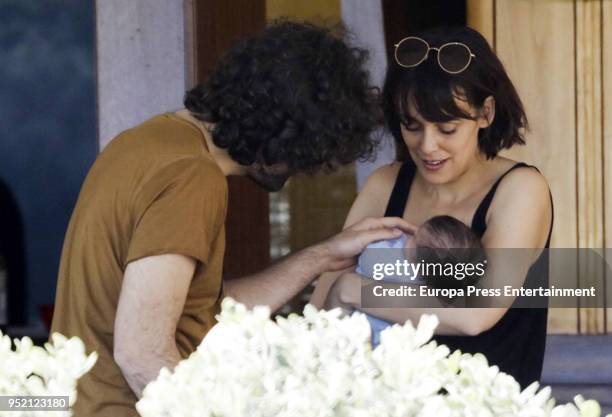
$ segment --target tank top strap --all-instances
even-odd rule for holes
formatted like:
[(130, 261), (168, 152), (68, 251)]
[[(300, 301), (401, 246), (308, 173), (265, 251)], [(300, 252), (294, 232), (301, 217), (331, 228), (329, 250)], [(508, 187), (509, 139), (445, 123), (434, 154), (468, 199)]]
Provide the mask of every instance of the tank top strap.
[(411, 160), (404, 161), (400, 168), (384, 214), (385, 217), (402, 217), (404, 212), (407, 201), (414, 176), (415, 176), (416, 168), (414, 164)]
[[(518, 162), (514, 165), (498, 178), (489, 191), (485, 196), (479, 205), (473, 217), (471, 227), (478, 236), (482, 236), (486, 230), (486, 215), (498, 187), (500, 183), (506, 175), (515, 169), (523, 167), (528, 167), (533, 168), (540, 172), (535, 166), (529, 165), (523, 162)], [(549, 231), (546, 247), (550, 246), (549, 245), (552, 232), (552, 226)], [(551, 208), (553, 203), (552, 194), (549, 192), (551, 203)], [(553, 209), (553, 217), (554, 215), (554, 207)]]
[(515, 169), (522, 167), (530, 166), (523, 162), (518, 162), (510, 168), (497, 179), (483, 199), (475, 211), (472, 221), (472, 228), (478, 236), (482, 236), (486, 230), (486, 215), (498, 187), (505, 176)]
[[(385, 213), (385, 217), (401, 217), (403, 216), (413, 180), (417, 169), (411, 160), (407, 160), (402, 165), (399, 170), (395, 183), (388, 202)], [(500, 183), (506, 175), (515, 169), (523, 167), (530, 167), (535, 169), (540, 172), (535, 166), (529, 165), (523, 162), (518, 162), (514, 165), (498, 178), (479, 205), (473, 217), (471, 227), (478, 236), (482, 237), (486, 229), (486, 215), (498, 187)], [(549, 230), (546, 246), (548, 249), (552, 233), (552, 226), (554, 219), (554, 209), (552, 195), (549, 191), (552, 213), (551, 226)]]

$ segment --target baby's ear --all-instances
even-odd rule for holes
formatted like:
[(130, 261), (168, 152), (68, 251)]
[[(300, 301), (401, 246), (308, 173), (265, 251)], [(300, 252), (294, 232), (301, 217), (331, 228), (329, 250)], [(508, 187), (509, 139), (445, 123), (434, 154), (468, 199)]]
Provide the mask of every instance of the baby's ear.
[(488, 96), (485, 100), (482, 107), (480, 116), (478, 122), (480, 128), (486, 128), (490, 126), (493, 122), (495, 115), (495, 100), (493, 96)]

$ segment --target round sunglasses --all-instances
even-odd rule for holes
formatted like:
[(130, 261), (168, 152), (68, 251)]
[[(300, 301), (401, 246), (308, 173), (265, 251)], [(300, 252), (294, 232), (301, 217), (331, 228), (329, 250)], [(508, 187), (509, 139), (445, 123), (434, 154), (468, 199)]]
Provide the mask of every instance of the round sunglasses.
[(471, 51), (467, 45), (459, 42), (452, 42), (446, 43), (437, 48), (429, 45), (425, 40), (418, 37), (411, 36), (403, 39), (395, 45), (395, 59), (397, 64), (405, 68), (412, 68), (417, 66), (423, 62), (428, 58), (430, 49), (437, 52), (437, 61), (441, 69), (450, 74), (457, 74), (466, 70), (475, 56)]

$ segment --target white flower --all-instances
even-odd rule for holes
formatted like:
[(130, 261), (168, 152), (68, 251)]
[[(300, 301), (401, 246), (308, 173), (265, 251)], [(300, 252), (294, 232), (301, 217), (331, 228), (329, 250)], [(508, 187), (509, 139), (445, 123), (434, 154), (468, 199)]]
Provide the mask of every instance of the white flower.
[[(15, 350), (11, 349), (12, 342), (10, 338), (0, 332), (0, 396), (68, 396), (70, 407), (76, 400), (76, 388), (77, 380), (91, 369), (97, 360), (96, 352), (87, 355), (82, 341), (75, 337), (68, 339), (58, 333), (52, 334), (52, 343), (47, 343), (44, 348), (34, 345), (30, 338), (25, 337), (20, 340), (14, 339)], [(48, 411), (11, 411), (6, 414), (12, 417), (25, 417), (46, 416), (50, 415)], [(71, 411), (53, 412), (53, 416), (71, 416)]]
[(340, 310), (318, 311), (312, 306), (306, 306), (303, 316), (296, 315), (270, 320), (270, 310), (261, 306), (249, 312), (243, 305), (225, 298), (216, 326), (210, 331), (196, 351), (187, 359), (179, 363), (172, 373), (164, 368), (156, 380), (148, 385), (136, 407), (142, 417), (180, 416), (185, 417), (409, 417), (510, 416), (596, 417), (601, 413), (597, 402), (576, 397), (575, 403), (555, 407), (548, 388), (540, 389), (536, 383), (521, 392), (519, 384), (510, 376), (489, 365), (484, 355), (453, 352), (431, 340), (438, 322), (437, 316), (423, 315), (416, 328), (409, 322), (402, 326), (394, 325), (382, 332), (380, 345), (374, 350), (370, 344), (370, 328), (364, 315), (357, 313), (349, 317), (340, 317)]

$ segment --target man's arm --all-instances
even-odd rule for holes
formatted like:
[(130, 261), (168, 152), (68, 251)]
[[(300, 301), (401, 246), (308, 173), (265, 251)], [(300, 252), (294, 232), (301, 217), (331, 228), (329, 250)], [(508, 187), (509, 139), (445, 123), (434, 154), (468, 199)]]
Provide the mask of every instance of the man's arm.
[(371, 242), (386, 239), (397, 238), (402, 232), (413, 233), (415, 228), (400, 218), (389, 217), (385, 218), (367, 218), (345, 229), (338, 234), (323, 242), (300, 251), (283, 259), (264, 271), (248, 276), (224, 282), (224, 295), (233, 298), (249, 307), (257, 305), (267, 305), (274, 311), (280, 308), (307, 285), (324, 272), (341, 270), (349, 267), (354, 264), (356, 256)]
[[(181, 255), (167, 254), (139, 259), (128, 264), (125, 271), (115, 320), (114, 347), (114, 358), (134, 393), (140, 397), (145, 386), (156, 377), (162, 367), (173, 368), (181, 359), (175, 341), (176, 326), (183, 310), (189, 287), (197, 266), (196, 259)], [(401, 230), (409, 231), (413, 228), (401, 219), (393, 218), (367, 219), (329, 239), (286, 258), (269, 269), (254, 275), (229, 281), (225, 287), (225, 295), (230, 296), (250, 307), (257, 305), (268, 305), (277, 310), (313, 279), (324, 271), (343, 269), (354, 262), (354, 256), (372, 241), (397, 237)]]
[(157, 376), (162, 366), (171, 369), (181, 360), (175, 341), (175, 333), (177, 324), (183, 309), (189, 287), (196, 268), (196, 260), (182, 255), (166, 254), (143, 258), (129, 263), (125, 270), (114, 327), (114, 358), (129, 385), (137, 397), (141, 397), (143, 388)]

